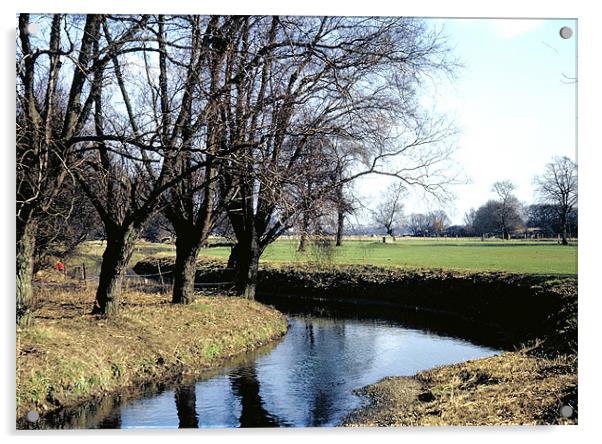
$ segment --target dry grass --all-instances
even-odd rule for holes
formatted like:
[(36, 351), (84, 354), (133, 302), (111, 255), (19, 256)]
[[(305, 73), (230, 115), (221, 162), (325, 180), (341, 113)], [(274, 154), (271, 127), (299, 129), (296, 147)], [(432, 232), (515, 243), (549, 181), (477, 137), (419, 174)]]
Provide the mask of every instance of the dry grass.
[(502, 425), (577, 424), (577, 415), (566, 419), (559, 414), (561, 406), (569, 404), (576, 408), (577, 378), (577, 367), (576, 356), (562, 356), (551, 359), (531, 356), (523, 352), (509, 352), (501, 355), (433, 369), (421, 372), (413, 377), (390, 377), (363, 389), (361, 393), (372, 399), (369, 406), (352, 414), (344, 424), (348, 426), (381, 426)]
[(276, 311), (257, 303), (237, 298), (216, 296), (200, 296), (193, 305), (175, 306), (169, 303), (168, 295), (131, 291), (125, 294), (121, 313), (115, 318), (105, 319), (89, 315), (95, 295), (93, 288), (76, 288), (71, 290), (38, 291), (34, 325), (29, 329), (17, 331), (17, 418), (32, 409), (42, 413), (61, 407), (75, 404), (90, 398), (136, 386), (144, 382), (181, 373), (193, 373), (218, 364), (225, 359), (281, 336), (287, 329), (287, 319)]

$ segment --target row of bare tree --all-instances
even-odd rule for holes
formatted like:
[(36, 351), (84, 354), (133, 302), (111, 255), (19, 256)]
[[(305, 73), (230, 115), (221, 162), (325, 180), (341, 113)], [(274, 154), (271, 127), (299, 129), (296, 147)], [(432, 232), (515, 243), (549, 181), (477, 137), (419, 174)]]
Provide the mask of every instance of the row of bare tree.
[[(409, 215), (404, 215), (404, 208), (405, 202), (409, 194), (406, 186), (402, 183), (392, 183), (383, 191), (380, 202), (372, 212), (372, 219), (376, 226), (385, 231), (394, 241), (397, 234), (402, 230), (413, 236), (441, 236), (449, 225), (450, 220), (445, 211), (441, 209), (431, 211), (426, 214), (418, 213), (413, 213)], [(435, 196), (441, 197), (440, 193)]]
[(510, 239), (513, 232), (524, 231), (525, 227), (530, 227), (549, 233), (556, 233), (561, 237), (563, 245), (568, 245), (568, 234), (570, 225), (575, 231), (577, 218), (578, 192), (578, 168), (576, 163), (566, 156), (555, 156), (545, 165), (543, 173), (534, 178), (535, 194), (536, 203), (526, 206), (515, 196), (516, 185), (509, 180), (494, 182), (491, 190), (496, 196), (477, 209), (469, 211), (465, 216), (465, 231), (474, 234), (500, 234), (503, 239)]
[(69, 215), (82, 210), (82, 202), (60, 197), (74, 188), (82, 190), (100, 220), (107, 239), (93, 313), (112, 315), (118, 311), (123, 277), (136, 242), (147, 219), (161, 211), (176, 231), (176, 259), (172, 302), (185, 303), (193, 301), (197, 251), (220, 219), (227, 217), (237, 239), (230, 262), (236, 267), (236, 285), (241, 295), (254, 299), (259, 259), (266, 247), (294, 224), (308, 227), (324, 208), (337, 209), (341, 230), (349, 205), (344, 189), (353, 179), (370, 174), (385, 174), (408, 184), (436, 191), (442, 189), (449, 177), (445, 166), (452, 150), (447, 141), (452, 130), (445, 120), (423, 111), (419, 105), (420, 83), (435, 75), (450, 73), (454, 67), (444, 37), (417, 19), (399, 18), (238, 16), (99, 15), (18, 15), (16, 75), (17, 81), (17, 323), (26, 326), (31, 320), (33, 261), (38, 241), (51, 229), (43, 224), (52, 215), (69, 221)]
[(563, 245), (568, 245), (569, 226), (575, 234), (576, 229), (578, 194), (578, 181), (577, 164), (566, 156), (556, 157), (544, 166), (544, 172), (534, 178), (536, 203), (529, 206), (523, 205), (515, 195), (516, 185), (507, 180), (494, 182), (490, 191), (496, 196), (477, 209), (472, 209), (465, 214), (463, 226), (450, 226), (450, 221), (444, 210), (435, 210), (426, 214), (414, 213), (404, 217), (403, 210), (408, 191), (403, 183), (393, 183), (382, 192), (380, 202), (372, 212), (372, 218), (375, 224), (395, 240), (396, 233), (402, 230), (413, 236), (440, 236), (444, 234), (467, 236), (498, 234), (504, 239), (510, 239), (512, 234), (524, 230), (526, 226), (548, 233), (557, 233), (562, 239)]

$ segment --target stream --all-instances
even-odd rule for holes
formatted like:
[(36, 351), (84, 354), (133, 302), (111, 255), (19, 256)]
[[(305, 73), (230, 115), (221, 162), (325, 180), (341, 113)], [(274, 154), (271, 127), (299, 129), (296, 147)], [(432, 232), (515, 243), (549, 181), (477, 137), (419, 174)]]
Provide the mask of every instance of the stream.
[(313, 307), (309, 309), (294, 308), (281, 300), (269, 300), (271, 304), (288, 315), (289, 331), (282, 339), (238, 358), (196, 380), (186, 380), (153, 386), (133, 397), (109, 397), (96, 404), (84, 406), (69, 412), (65, 412), (44, 426), (50, 428), (202, 428), (241, 427), (303, 427), (336, 426), (348, 414), (365, 402), (353, 391), (388, 376), (412, 375), (422, 370), (497, 354), (499, 350), (494, 346), (481, 345), (441, 332), (446, 330), (445, 325), (434, 329), (425, 327), (426, 322), (410, 314), (402, 317), (358, 315), (357, 311)]

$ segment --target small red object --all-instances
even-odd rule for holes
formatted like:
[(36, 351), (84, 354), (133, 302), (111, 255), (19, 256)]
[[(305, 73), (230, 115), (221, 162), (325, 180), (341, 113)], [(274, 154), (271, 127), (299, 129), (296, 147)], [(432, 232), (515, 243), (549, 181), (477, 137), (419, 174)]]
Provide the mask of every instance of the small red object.
[(61, 261), (57, 261), (55, 268), (60, 272), (64, 272), (65, 267), (63, 263)]

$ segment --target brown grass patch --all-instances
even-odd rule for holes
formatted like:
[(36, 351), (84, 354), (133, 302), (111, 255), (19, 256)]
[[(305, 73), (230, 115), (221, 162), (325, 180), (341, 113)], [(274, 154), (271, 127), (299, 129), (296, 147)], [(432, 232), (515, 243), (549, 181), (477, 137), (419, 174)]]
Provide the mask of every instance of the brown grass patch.
[(95, 290), (83, 287), (78, 289), (39, 291), (37, 295), (37, 307), (34, 313), (35, 323), (31, 328), (17, 331), (17, 418), (32, 409), (42, 413), (65, 406), (73, 405), (87, 399), (138, 385), (148, 381), (180, 373), (194, 373), (218, 364), (225, 359), (267, 342), (284, 334), (287, 328), (286, 318), (278, 312), (258, 303), (238, 298), (215, 296), (200, 296), (192, 305), (174, 306), (169, 302), (168, 295), (131, 291), (124, 294), (122, 312), (114, 318), (104, 319), (90, 314)]
[(523, 352), (509, 352), (501, 355), (433, 369), (421, 372), (413, 377), (390, 377), (363, 389), (362, 393), (372, 400), (369, 406), (350, 415), (344, 423), (348, 426), (379, 426), (520, 425), (558, 424), (577, 424), (576, 410), (572, 418), (564, 418), (560, 413), (560, 408), (568, 403), (576, 409), (577, 367), (576, 356), (562, 356), (551, 359), (530, 356)]

